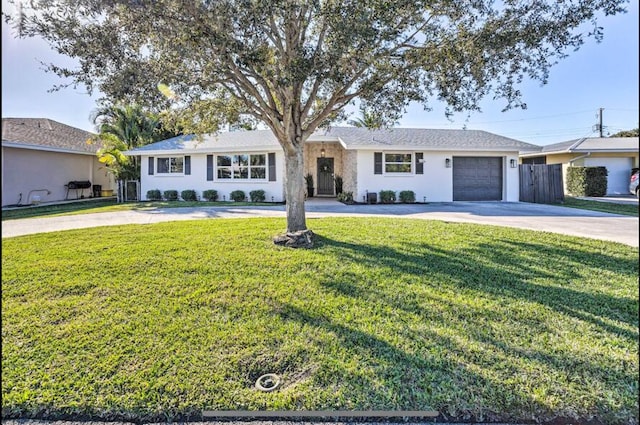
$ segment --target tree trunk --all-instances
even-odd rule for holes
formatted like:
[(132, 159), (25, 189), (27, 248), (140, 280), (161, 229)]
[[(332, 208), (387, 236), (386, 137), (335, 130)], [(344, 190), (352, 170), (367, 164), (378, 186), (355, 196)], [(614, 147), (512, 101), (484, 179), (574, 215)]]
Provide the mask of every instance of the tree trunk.
[(295, 232), (307, 229), (304, 203), (305, 199), (304, 192), (304, 152), (303, 145), (298, 145), (292, 152), (285, 148), (285, 191), (287, 224), (287, 233)]

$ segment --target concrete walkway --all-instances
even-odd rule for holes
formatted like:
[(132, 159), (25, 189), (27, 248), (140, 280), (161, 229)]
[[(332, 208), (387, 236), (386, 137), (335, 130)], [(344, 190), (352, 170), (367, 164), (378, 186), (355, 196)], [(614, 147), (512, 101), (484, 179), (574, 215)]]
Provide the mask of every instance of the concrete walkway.
[[(639, 218), (551, 205), (525, 203), (483, 202), (453, 202), (449, 203), (374, 205), (345, 205), (332, 199), (314, 198), (306, 202), (307, 219), (334, 216), (373, 216), (433, 220), (495, 225), (549, 232), (618, 242), (635, 247), (639, 247)], [(284, 205), (254, 207), (211, 207), (163, 208), (148, 210), (134, 210), (54, 217), (45, 217), (2, 221), (2, 238), (47, 232), (94, 227), (133, 224), (149, 224), (170, 221), (219, 218), (280, 217), (285, 217)]]

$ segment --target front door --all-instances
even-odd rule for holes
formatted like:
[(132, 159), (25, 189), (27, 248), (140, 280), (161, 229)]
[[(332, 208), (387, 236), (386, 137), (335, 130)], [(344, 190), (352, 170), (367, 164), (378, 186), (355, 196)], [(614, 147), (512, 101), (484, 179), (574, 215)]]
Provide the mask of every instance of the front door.
[(318, 174), (317, 179), (318, 183), (317, 192), (318, 195), (334, 195), (334, 158), (317, 158), (317, 172)]

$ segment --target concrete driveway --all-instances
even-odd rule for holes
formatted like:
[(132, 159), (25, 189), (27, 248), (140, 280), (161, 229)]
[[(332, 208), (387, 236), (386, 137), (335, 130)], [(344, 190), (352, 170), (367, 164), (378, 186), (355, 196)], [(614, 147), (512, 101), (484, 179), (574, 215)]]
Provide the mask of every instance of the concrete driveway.
[[(462, 202), (417, 204), (371, 205), (345, 205), (330, 199), (313, 199), (306, 202), (307, 218), (338, 216), (376, 216), (434, 220), (495, 225), (549, 232), (618, 242), (635, 247), (639, 247), (639, 218), (542, 204), (490, 202)], [(2, 237), (6, 238), (30, 234), (91, 227), (133, 224), (148, 224), (169, 221), (220, 218), (285, 217), (284, 205), (255, 207), (219, 207), (173, 208), (149, 210), (136, 210), (55, 217), (2, 221)]]

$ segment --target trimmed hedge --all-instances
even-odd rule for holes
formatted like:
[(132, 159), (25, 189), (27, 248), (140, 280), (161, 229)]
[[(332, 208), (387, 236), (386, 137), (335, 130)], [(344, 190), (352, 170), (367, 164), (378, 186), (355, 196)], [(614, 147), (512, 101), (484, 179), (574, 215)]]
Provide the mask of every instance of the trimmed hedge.
[(230, 199), (236, 202), (240, 202), (245, 201), (246, 197), (246, 195), (244, 191), (240, 190), (235, 190), (230, 193)]
[(396, 195), (395, 191), (389, 190), (381, 190), (379, 193), (380, 203), (387, 204), (394, 203), (396, 200)]
[(607, 189), (607, 177), (608, 173), (606, 167), (569, 167), (567, 170), (567, 192), (574, 196), (602, 196), (606, 195)]
[(177, 201), (178, 199), (178, 191), (176, 190), (167, 190), (163, 192), (163, 196), (165, 200), (170, 201)]
[(147, 200), (156, 201), (158, 201), (162, 200), (162, 196), (160, 190), (156, 189), (154, 190), (148, 190), (146, 196)]
[(183, 190), (181, 193), (181, 198), (185, 201), (197, 201), (197, 195), (195, 190)]
[(250, 191), (250, 196), (251, 202), (264, 202), (265, 200), (265, 191), (263, 190), (252, 190), (254, 191)]
[(218, 200), (218, 194), (217, 190), (211, 189), (203, 191), (202, 196), (205, 200), (210, 202), (214, 202)]
[(399, 198), (400, 202), (405, 203), (415, 203), (416, 199), (415, 198), (415, 194), (414, 192), (410, 190), (405, 190), (407, 191), (401, 191), (399, 194)]

